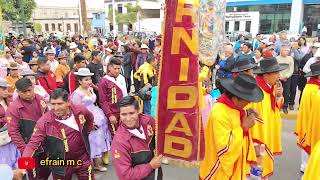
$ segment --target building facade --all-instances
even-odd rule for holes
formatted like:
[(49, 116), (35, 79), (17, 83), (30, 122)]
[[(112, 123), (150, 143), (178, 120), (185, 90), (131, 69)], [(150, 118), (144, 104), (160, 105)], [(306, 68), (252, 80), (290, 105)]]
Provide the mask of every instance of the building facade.
[[(316, 36), (319, 28), (320, 22), (320, 0), (227, 0), (227, 13), (234, 13), (255, 12), (259, 13), (259, 17), (258, 32), (262, 34), (270, 34), (274, 32), (278, 32), (284, 30), (288, 30), (293, 33), (301, 33), (302, 28), (306, 25), (307, 31), (308, 36)], [(240, 23), (235, 21), (234, 23)]]
[[(80, 13), (79, 0), (70, 0), (66, 1), (60, 0), (51, 1), (43, 0), (35, 0), (37, 6), (32, 15), (31, 21), (35, 24), (36, 23), (41, 24), (42, 28), (42, 32), (62, 32), (60, 33), (71, 32), (77, 34), (79, 34), (81, 30), (80, 19)], [(92, 3), (88, 0), (86, 1), (87, 11), (87, 15), (88, 21), (91, 27), (91, 30), (95, 32), (102, 33), (105, 31), (105, 24), (106, 20), (104, 4), (104, 0), (95, 0), (95, 3)]]
[[(127, 13), (127, 9), (126, 5), (130, 4), (130, 5), (134, 6), (138, 5), (141, 7), (140, 18), (138, 18), (136, 23), (132, 24), (116, 24), (116, 28), (115, 26), (117, 32), (125, 34), (129, 31), (152, 31), (157, 33), (158, 34), (162, 33), (161, 32), (161, 25), (163, 18), (164, 10), (163, 8), (164, 0), (137, 0), (139, 1), (133, 0), (115, 0), (115, 10), (119, 13)], [(106, 14), (109, 14), (109, 10), (112, 10), (112, 0), (105, 0), (104, 3), (105, 1)], [(109, 24), (110, 30), (113, 30), (113, 23), (110, 19), (107, 23)]]

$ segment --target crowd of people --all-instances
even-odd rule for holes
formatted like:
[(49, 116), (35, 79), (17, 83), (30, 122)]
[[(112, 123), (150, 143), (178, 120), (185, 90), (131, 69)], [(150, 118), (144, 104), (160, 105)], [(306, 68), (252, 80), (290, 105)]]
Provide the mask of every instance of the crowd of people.
[[(161, 36), (146, 40), (138, 40), (126, 35), (118, 39), (102, 40), (96, 37), (73, 36), (61, 40), (53, 36), (46, 39), (39, 35), (29, 39), (11, 36), (6, 41), (5, 54), (0, 61), (0, 131), (4, 137), (0, 142), (0, 153), (7, 155), (0, 157), (0, 164), (7, 164), (21, 176), (26, 173), (29, 179), (46, 179), (52, 174), (53, 179), (71, 179), (73, 174), (84, 180), (94, 178), (93, 169), (104, 173), (111, 157), (119, 180), (154, 179), (156, 174), (162, 178), (161, 163), (169, 163), (161, 155), (154, 157), (155, 141), (155, 118), (157, 106), (158, 90), (157, 83), (161, 58)], [(259, 34), (252, 40), (242, 36), (234, 44), (224, 43), (224, 52), (218, 55), (216, 63), (210, 67), (200, 62), (199, 80), (201, 88), (199, 105), (202, 112), (202, 119), (205, 129), (206, 157), (200, 164), (200, 179), (242, 179), (248, 174), (268, 178), (273, 172), (273, 157), (282, 153), (281, 136), (281, 120), (280, 111), (294, 110), (301, 100), (296, 131), (298, 142), (303, 149), (301, 171), (305, 172), (307, 162), (306, 158), (312, 152), (317, 141), (314, 125), (305, 124), (319, 117), (314, 109), (320, 98), (313, 98), (318, 91), (320, 84), (319, 72), (320, 54), (320, 42), (315, 42), (308, 46), (305, 37), (289, 41), (283, 31), (278, 37), (265, 39)], [(34, 157), (36, 167), (27, 171), (16, 168), (19, 157)], [(81, 166), (56, 166), (41, 163), (45, 160), (81, 160)], [(301, 91), (300, 101), (296, 103), (297, 89)], [(310, 135), (310, 141), (305, 141)]]
[[(16, 169), (19, 157), (35, 157), (36, 168), (28, 172), (28, 177), (32, 179), (47, 179), (51, 172), (54, 179), (70, 179), (73, 174), (77, 174), (79, 179), (86, 179), (94, 177), (90, 170), (105, 172), (109, 163), (110, 155), (113, 159), (119, 177), (123, 176), (127, 179), (136, 175), (138, 170), (127, 163), (132, 161), (137, 165), (147, 163), (146, 170), (140, 177), (148, 175), (160, 165), (161, 158), (157, 157), (153, 158), (153, 150), (137, 154), (135, 159), (128, 159), (130, 149), (133, 154), (135, 148), (150, 149), (147, 145), (154, 137), (154, 121), (150, 116), (138, 115), (142, 113), (151, 116), (151, 109), (156, 109), (155, 104), (151, 107), (151, 88), (157, 86), (157, 78), (161, 48), (161, 35), (151, 40), (137, 40), (127, 36), (123, 36), (120, 41), (114, 40), (108, 40), (104, 42), (100, 39), (95, 43), (94, 37), (88, 38), (77, 36), (60, 40), (54, 37), (45, 40), (41, 35), (30, 39), (9, 37), (6, 42), (5, 54), (1, 59), (0, 73), (1, 127), (3, 132), (8, 134), (7, 141), (0, 144), (0, 152), (7, 155), (0, 158), (0, 164), (8, 164), (12, 169)], [(75, 159), (81, 159), (82, 167), (56, 168), (40, 165), (40, 161), (48, 158), (68, 160)], [(140, 126), (143, 132), (135, 138), (136, 143), (132, 144), (130, 139), (126, 145), (134, 148), (123, 149), (121, 132), (116, 133), (119, 128), (130, 129), (131, 133), (135, 134), (134, 128), (139, 130)], [(115, 155), (126, 153), (120, 159)], [(132, 173), (128, 174), (128, 169), (132, 169)], [(126, 118), (128, 119), (128, 123), (124, 123)], [(146, 155), (149, 160), (143, 159)], [(115, 149), (111, 148), (113, 142)], [(146, 145), (145, 140), (149, 140)]]

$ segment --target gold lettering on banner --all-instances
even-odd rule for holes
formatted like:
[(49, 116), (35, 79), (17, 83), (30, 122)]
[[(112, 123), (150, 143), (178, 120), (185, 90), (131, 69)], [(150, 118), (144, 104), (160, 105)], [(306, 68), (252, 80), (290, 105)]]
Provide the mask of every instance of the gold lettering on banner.
[[(190, 109), (196, 107), (198, 100), (198, 89), (197, 85), (191, 85), (189, 84), (184, 86), (180, 85), (170, 86), (167, 93), (167, 110), (168, 110), (174, 113), (172, 118), (165, 130), (164, 145), (164, 152), (162, 153), (183, 158), (188, 158), (192, 155), (193, 146), (191, 140), (188, 138), (194, 136), (188, 120), (182, 109)], [(196, 11), (199, 5), (197, 0), (177, 0), (178, 2), (174, 21), (173, 24), (183, 23), (183, 17), (191, 17), (191, 26), (187, 27), (177, 27), (179, 26), (172, 27), (172, 34), (171, 47), (170, 51), (171, 55), (177, 55), (174, 60), (179, 60), (179, 77), (174, 78), (178, 78), (179, 82), (188, 82), (190, 72), (195, 72), (190, 69), (190, 61), (194, 61), (197, 59), (192, 59), (198, 52), (199, 45), (198, 30), (195, 24), (197, 21), (198, 16)], [(184, 99), (177, 99), (178, 94), (184, 96)], [(183, 133), (181, 136), (174, 134), (174, 132)], [(181, 46), (183, 42), (183, 51), (182, 53)]]
[(182, 40), (191, 52), (194, 55), (198, 54), (198, 31), (196, 28), (192, 28), (192, 36), (190, 37), (185, 28), (181, 27), (173, 27), (173, 34), (172, 41), (171, 54), (178, 54), (182, 53), (180, 51), (181, 43), (180, 41)]
[[(168, 88), (167, 105), (167, 109), (179, 109), (181, 108), (186, 109), (191, 108), (195, 106), (197, 102), (198, 92), (197, 94), (198, 90), (197, 87), (193, 86), (172, 86)], [(188, 95), (188, 99), (184, 100), (177, 100), (176, 97), (177, 94), (186, 94)]]
[(187, 81), (188, 79), (189, 62), (189, 58), (181, 58), (180, 61), (180, 70), (179, 77), (179, 81)]
[[(164, 153), (167, 154), (168, 154), (181, 157), (184, 158), (189, 158), (192, 152), (192, 145), (191, 141), (185, 138), (181, 137), (174, 136), (166, 134), (165, 136), (164, 147)], [(183, 148), (181, 149), (177, 149), (173, 148), (173, 144), (178, 144), (183, 145)]]
[[(198, 0), (178, 0), (178, 4), (176, 14), (176, 22), (182, 22), (182, 17), (184, 16), (188, 16), (192, 17), (192, 22), (196, 22), (195, 21), (197, 17), (197, 13), (194, 12), (193, 6), (198, 6)], [(186, 7), (184, 6), (187, 4), (193, 5), (188, 7)]]
[[(175, 114), (166, 130), (165, 129), (165, 133), (171, 133), (173, 131), (183, 132), (185, 135), (189, 136), (193, 136), (192, 133), (192, 132), (188, 124), (188, 122), (186, 118), (183, 113), (178, 113), (176, 114)], [(176, 126), (179, 121), (182, 127), (178, 127)]]

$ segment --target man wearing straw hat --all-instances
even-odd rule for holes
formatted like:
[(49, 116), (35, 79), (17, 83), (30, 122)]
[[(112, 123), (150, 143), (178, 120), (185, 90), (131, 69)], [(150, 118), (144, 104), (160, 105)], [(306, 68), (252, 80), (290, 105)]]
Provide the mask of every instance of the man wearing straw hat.
[[(278, 64), (276, 58), (269, 59), (264, 59), (260, 61), (260, 67), (254, 70), (254, 73), (257, 74), (256, 80), (258, 85), (263, 91), (264, 96), (263, 100), (257, 103), (253, 103), (249, 104), (247, 108), (252, 108), (256, 110), (259, 114), (258, 119), (256, 124), (250, 131), (252, 138), (255, 143), (255, 145), (258, 152), (257, 157), (262, 155), (261, 160), (262, 172), (262, 178), (266, 179), (273, 174), (273, 168), (274, 156), (282, 154), (281, 133), (281, 127), (282, 123), (281, 120), (280, 111), (284, 101), (283, 94), (282, 96), (283, 90), (281, 83), (279, 82), (280, 78), (280, 71), (281, 71), (289, 67), (287, 64)], [(261, 169), (253, 167), (251, 172), (260, 172), (252, 174), (260, 176)], [(266, 149), (259, 153), (258, 149), (264, 146), (259, 146), (259, 144), (263, 144)]]
[(45, 53), (45, 54), (48, 59), (50, 63), (50, 69), (54, 74), (56, 70), (59, 64), (60, 63), (56, 60), (55, 59), (55, 53), (52, 49), (48, 49)]
[(264, 96), (262, 91), (257, 84), (255, 80), (252, 76), (241, 73), (234, 79), (227, 78), (221, 79), (221, 84), (225, 90), (221, 97), (217, 101), (210, 113), (205, 131), (205, 142), (206, 146), (205, 151), (205, 159), (200, 164), (200, 180), (232, 179), (236, 180), (245, 179), (248, 172), (249, 162), (254, 162), (256, 158), (252, 141), (248, 131), (254, 126), (256, 113), (252, 110), (245, 111), (243, 108), (251, 102), (258, 102), (262, 100)]
[(11, 62), (8, 68), (9, 73), (7, 77), (6, 78), (7, 81), (10, 86), (8, 90), (11, 95), (13, 94), (11, 93), (13, 93), (15, 89), (15, 85), (16, 81), (20, 79), (18, 68), (18, 64), (15, 62)]

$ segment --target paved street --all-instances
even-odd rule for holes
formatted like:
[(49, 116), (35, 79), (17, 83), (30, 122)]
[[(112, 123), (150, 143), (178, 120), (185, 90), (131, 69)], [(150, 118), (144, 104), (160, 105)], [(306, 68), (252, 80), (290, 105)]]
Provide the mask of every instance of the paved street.
[[(275, 172), (274, 176), (269, 179), (276, 180), (298, 180), (301, 176), (299, 171), (300, 153), (296, 145), (296, 140), (294, 134), (292, 133), (294, 129), (295, 125), (295, 120), (283, 120), (283, 131), (282, 135), (283, 149), (283, 155), (276, 159), (275, 166)], [(194, 168), (182, 168), (170, 165), (166, 166), (164, 164), (163, 168), (164, 176), (164, 180), (194, 180), (198, 179), (198, 169)], [(116, 179), (115, 173), (113, 167), (109, 164), (107, 173), (96, 173), (96, 179), (100, 180), (109, 179)]]

